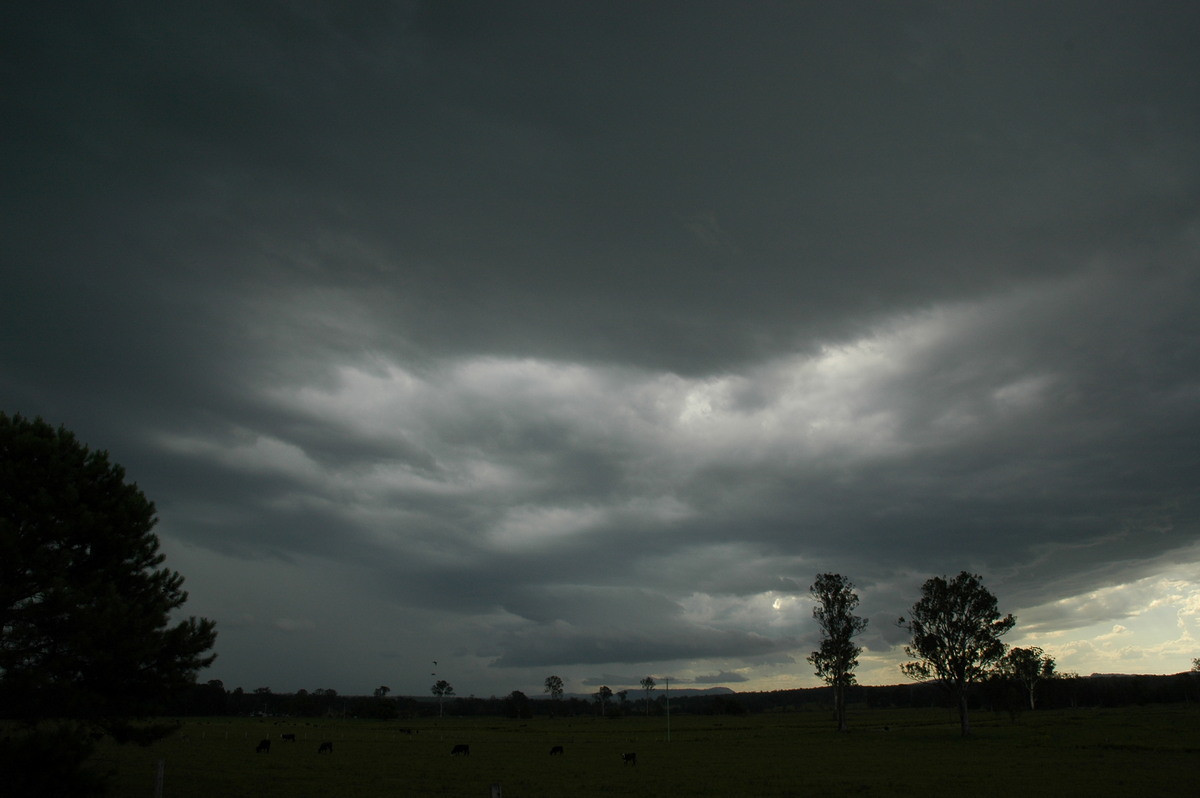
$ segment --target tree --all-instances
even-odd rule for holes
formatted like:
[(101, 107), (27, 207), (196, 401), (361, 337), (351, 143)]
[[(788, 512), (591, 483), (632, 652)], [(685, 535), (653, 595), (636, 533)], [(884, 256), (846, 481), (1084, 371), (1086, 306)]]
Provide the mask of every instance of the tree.
[[(261, 698), (258, 707), (258, 711), (263, 714), (269, 713), (271, 709), (271, 700), (272, 692), (269, 687), (263, 686), (254, 689), (253, 693)], [(318, 689), (317, 694), (322, 694)]]
[(549, 694), (553, 703), (551, 711), (551, 717), (553, 717), (564, 692), (564, 684), (562, 679), (556, 675), (547, 676), (544, 682), (544, 692)]
[(437, 681), (432, 687), (431, 690), (434, 695), (438, 697), (439, 709), (439, 717), (444, 716), (443, 703), (444, 696), (450, 696), (454, 695), (454, 689), (445, 679)]
[(597, 692), (593, 694), (593, 697), (596, 701), (599, 704), (602, 716), (605, 715), (607, 705), (613, 694), (612, 690), (607, 686), (601, 686)]
[(319, 714), (328, 717), (345, 716), (346, 712), (345, 702), (342, 702), (341, 713), (338, 712), (338, 695), (336, 689), (330, 688), (317, 688), (312, 691), (313, 702)]
[(1062, 672), (1057, 675), (1057, 679), (1066, 684), (1070, 705), (1073, 709), (1078, 707), (1082, 680), (1081, 676), (1076, 672)]
[(1191, 673), (1200, 673), (1200, 657), (1196, 657), (1198, 658), (1193, 658), (1191, 668)]
[(514, 718), (531, 718), (533, 714), (530, 701), (526, 695), (522, 691), (514, 690), (510, 694), (505, 700), (505, 707), (507, 716)]
[(970, 734), (967, 700), (968, 687), (983, 676), (1004, 656), (1005, 648), (1000, 638), (1016, 624), (1012, 614), (1000, 617), (996, 597), (984, 587), (980, 576), (963, 571), (951, 581), (935, 576), (922, 585), (922, 598), (912, 607), (908, 618), (901, 617), (897, 623), (911, 633), (911, 642), (903, 648), (914, 661), (901, 665), (901, 670), (911, 678), (919, 680), (938, 679), (950, 690), (957, 702), (963, 736)]
[(646, 714), (649, 716), (651, 703), (651, 692), (656, 688), (656, 683), (652, 676), (649, 675), (642, 679), (640, 683), (645, 693)]
[(859, 603), (859, 597), (854, 591), (854, 584), (841, 574), (821, 573), (809, 590), (816, 602), (812, 613), (824, 634), (819, 649), (806, 657), (815, 668), (815, 673), (833, 688), (835, 711), (839, 731), (847, 731), (845, 694), (847, 687), (855, 683), (854, 671), (862, 649), (853, 643), (853, 639), (866, 628), (868, 620), (853, 614)]
[(209, 716), (218, 716), (227, 714), (228, 709), (228, 695), (221, 680), (213, 679), (202, 685), (197, 685), (192, 692), (192, 713)]
[(214, 622), (193, 617), (172, 623), (171, 617), (188, 599), (179, 573), (161, 567), (165, 559), (153, 530), (157, 522), (155, 507), (104, 451), (91, 451), (64, 428), (0, 412), (0, 705), (32, 734), (39, 721), (58, 718), (55, 734), (76, 736), (86, 741), (69, 749), (87, 751), (90, 738), (107, 733), (119, 741), (149, 742), (170, 733), (175, 726), (137, 723), (161, 711), (168, 694), (194, 686), (196, 673), (213, 662)]
[(398, 705), (396, 701), (386, 698), (391, 691), (390, 687), (380, 684), (373, 692), (374, 700), (360, 707), (358, 711), (370, 717), (381, 720), (390, 720), (396, 717), (398, 710)]
[(1018, 648), (1014, 646), (999, 663), (1001, 674), (1019, 682), (1027, 693), (1030, 711), (1036, 708), (1036, 688), (1038, 683), (1045, 679), (1049, 679), (1055, 677), (1055, 661), (1053, 657), (1045, 654), (1041, 647)]

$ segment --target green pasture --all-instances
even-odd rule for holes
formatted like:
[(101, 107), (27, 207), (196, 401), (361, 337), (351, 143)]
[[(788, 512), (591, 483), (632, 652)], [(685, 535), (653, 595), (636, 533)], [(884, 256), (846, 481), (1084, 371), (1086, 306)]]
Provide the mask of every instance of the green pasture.
[[(669, 741), (665, 718), (434, 719), (388, 722), (362, 720), (228, 719), (187, 720), (178, 734), (148, 748), (101, 744), (94, 764), (111, 773), (114, 796), (153, 797), (157, 761), (163, 760), (165, 798), (444, 796), (487, 798), (497, 782), (506, 798), (559, 798), (563, 796), (804, 796), (1057, 796), (1200, 795), (1200, 709), (1192, 705), (1099, 710), (1066, 710), (1026, 713), (1015, 723), (1006, 716), (976, 713), (972, 738), (960, 738), (956, 718), (945, 710), (860, 710), (851, 714), (852, 731), (839, 735), (825, 712), (798, 712), (737, 717), (672, 716)], [(469, 758), (450, 756), (455, 743), (470, 744)], [(270, 754), (254, 753), (259, 739), (272, 740)], [(619, 755), (636, 751), (637, 766), (623, 766)], [(334, 742), (333, 754), (317, 754), (322, 741)], [(552, 745), (563, 745), (564, 756), (548, 756)], [(282, 743), (282, 733), (295, 733), (298, 742)]]

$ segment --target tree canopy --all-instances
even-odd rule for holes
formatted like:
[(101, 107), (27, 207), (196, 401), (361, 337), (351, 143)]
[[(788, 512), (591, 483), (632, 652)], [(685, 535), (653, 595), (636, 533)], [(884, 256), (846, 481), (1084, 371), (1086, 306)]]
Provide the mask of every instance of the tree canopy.
[(1015, 625), (1014, 616), (1000, 616), (996, 597), (984, 587), (980, 576), (963, 571), (951, 580), (941, 577), (930, 578), (922, 585), (922, 598), (912, 606), (908, 618), (901, 617), (898, 624), (910, 632), (912, 641), (903, 648), (915, 661), (901, 665), (902, 671), (911, 678), (921, 680), (938, 679), (952, 691), (957, 699), (963, 736), (970, 734), (967, 704), (968, 686), (978, 680), (1004, 657), (1005, 647), (1000, 638)]
[(118, 741), (154, 739), (170, 730), (132, 722), (157, 713), (170, 691), (193, 684), (198, 671), (214, 661), (215, 623), (194, 617), (173, 621), (171, 616), (186, 602), (182, 575), (165, 567), (153, 529), (157, 522), (155, 507), (105, 452), (88, 450), (68, 429), (0, 412), (0, 704), (7, 714), (32, 726), (45, 718), (69, 719), (94, 732), (111, 733)]

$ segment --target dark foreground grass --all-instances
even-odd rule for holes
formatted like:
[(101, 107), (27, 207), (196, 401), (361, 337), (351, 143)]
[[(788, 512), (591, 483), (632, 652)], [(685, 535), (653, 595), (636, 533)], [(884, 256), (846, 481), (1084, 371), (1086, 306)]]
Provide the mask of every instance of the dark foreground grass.
[[(955, 719), (943, 710), (864, 710), (852, 715), (852, 731), (838, 735), (826, 713), (806, 712), (740, 717), (673, 716), (669, 742), (664, 718), (452, 719), (392, 722), (219, 719), (186, 722), (180, 733), (149, 748), (103, 744), (95, 764), (113, 774), (113, 795), (153, 797), (156, 761), (163, 760), (165, 798), (354, 796), (456, 796), (488, 798), (493, 782), (501, 785), (505, 798), (547, 798), (601, 796), (762, 796), (983, 796), (1050, 795), (1061, 796), (1200, 795), (1200, 708), (1194, 706), (1028, 712), (1017, 722), (979, 712), (971, 739), (961, 739)], [(470, 744), (469, 758), (450, 756), (455, 743)], [(271, 738), (271, 754), (254, 754), (257, 741)], [(620, 753), (637, 752), (637, 766), (622, 765)], [(333, 741), (333, 755), (316, 753), (320, 741)], [(548, 756), (552, 745), (563, 745), (564, 756)], [(297, 743), (281, 742), (282, 733), (295, 733)]]

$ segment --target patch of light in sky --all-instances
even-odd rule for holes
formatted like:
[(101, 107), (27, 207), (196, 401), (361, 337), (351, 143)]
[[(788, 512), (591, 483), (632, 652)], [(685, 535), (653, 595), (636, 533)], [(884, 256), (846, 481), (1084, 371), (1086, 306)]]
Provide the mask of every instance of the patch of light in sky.
[[(810, 460), (823, 457), (868, 458), (892, 454), (904, 446), (889, 386), (956, 331), (968, 309), (901, 317), (860, 340), (825, 347), (815, 355), (799, 354), (752, 366), (746, 373), (692, 378), (524, 358), (465, 358), (418, 375), (396, 364), (344, 365), (334, 369), (335, 379), (274, 391), (272, 400), (291, 410), (329, 421), (372, 439), (421, 447), (454, 473), (455, 459), (481, 457), (480, 451), (460, 446), (455, 450), (433, 430), (490, 419), (497, 423), (531, 426), (551, 420), (571, 430), (583, 442), (635, 451), (653, 447), (658, 467), (668, 460), (681, 476), (703, 462), (719, 461), (727, 465), (752, 463), (780, 454)], [(1045, 378), (1028, 378), (996, 389), (996, 401), (1016, 409), (1030, 403), (1044, 385)], [(944, 421), (955, 425), (956, 411), (948, 407)]]
[(993, 392), (993, 398), (996, 404), (1005, 410), (1017, 410), (1036, 405), (1045, 393), (1053, 384), (1053, 378), (1045, 375), (1035, 375), (1020, 379), (1002, 386)]
[(236, 471), (259, 473), (278, 473), (307, 483), (321, 478), (320, 470), (301, 448), (295, 445), (266, 436), (248, 433), (221, 444), (218, 440), (171, 436), (161, 437), (159, 443), (164, 449), (188, 456), (210, 459)]
[(681, 599), (680, 603), (688, 620), (698, 625), (763, 632), (770, 628), (792, 633), (802, 627), (808, 620), (810, 611), (804, 601), (772, 590), (746, 596), (695, 593)]
[(545, 546), (587, 531), (602, 521), (606, 514), (601, 508), (595, 507), (572, 508), (547, 506), (521, 506), (506, 510), (502, 518), (489, 532), (489, 542), (497, 549), (506, 551), (543, 550)]
[[(1200, 579), (1177, 572), (1149, 577), (1126, 584), (1111, 586), (1053, 602), (1018, 613), (1018, 626), (1008, 644), (1013, 645), (1038, 645), (1057, 658), (1060, 670), (1084, 672), (1176, 672), (1186, 670), (1200, 645)], [(1026, 616), (1034, 628), (1022, 635), (1021, 617)]]

